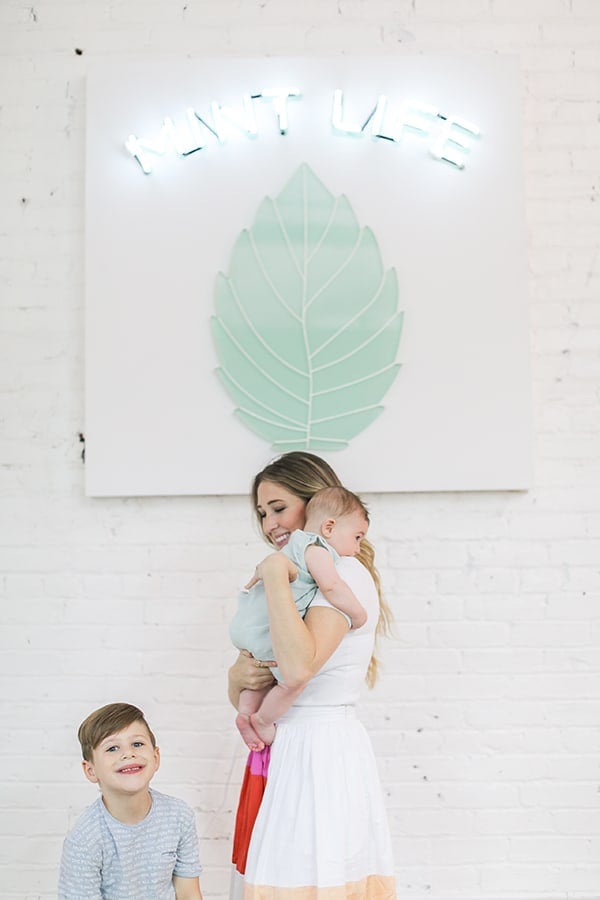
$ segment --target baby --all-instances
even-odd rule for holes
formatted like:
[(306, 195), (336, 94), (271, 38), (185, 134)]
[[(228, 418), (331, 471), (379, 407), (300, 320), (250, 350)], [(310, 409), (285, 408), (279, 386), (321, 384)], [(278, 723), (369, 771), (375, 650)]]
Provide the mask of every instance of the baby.
[[(342, 556), (356, 556), (368, 529), (369, 521), (367, 509), (358, 496), (342, 487), (332, 487), (319, 490), (307, 504), (305, 529), (294, 531), (282, 550), (298, 567), (298, 576), (290, 585), (296, 606), (301, 616), (305, 614), (318, 589), (330, 603), (348, 617), (352, 628), (361, 627), (366, 621), (366, 612), (344, 580), (338, 574), (335, 563)], [(278, 670), (273, 669), (277, 684), (263, 691), (243, 690), (240, 695), (236, 724), (249, 749), (258, 751), (273, 741), (275, 734), (275, 722), (292, 704), (302, 689), (290, 689), (281, 682)], [(238, 611), (230, 626), (230, 636), (238, 649), (247, 649), (258, 660), (270, 660), (274, 657), (270, 639), (267, 604), (263, 584), (255, 576), (240, 595)]]

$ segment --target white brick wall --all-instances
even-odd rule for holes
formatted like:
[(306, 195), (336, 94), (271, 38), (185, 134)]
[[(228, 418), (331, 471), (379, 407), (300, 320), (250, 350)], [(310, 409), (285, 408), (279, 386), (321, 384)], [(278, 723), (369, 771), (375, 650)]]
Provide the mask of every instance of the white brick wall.
[(207, 900), (226, 895), (232, 815), (244, 755), (225, 700), (225, 670), (232, 657), (226, 633), (234, 589), (261, 551), (244, 498), (86, 500), (82, 490), (82, 362), (84, 79), (88, 63), (224, 55), (493, 51), (519, 53), (522, 67), (535, 421), (535, 488), (527, 493), (387, 495), (369, 497), (382, 575), (397, 620), (395, 640), (386, 647), (382, 683), (362, 706), (379, 760), (393, 830), (400, 895), (418, 900), (598, 900), (600, 896), (600, 426), (600, 4), (595, 0), (293, 0), (72, 0), (4, 0), (0, 5), (0, 425), (0, 650), (0, 897), (6, 900), (53, 898), (62, 836), (95, 794), (80, 772), (75, 727), (92, 707), (118, 698), (141, 704), (159, 736), (165, 758), (155, 785), (187, 799), (197, 811)]

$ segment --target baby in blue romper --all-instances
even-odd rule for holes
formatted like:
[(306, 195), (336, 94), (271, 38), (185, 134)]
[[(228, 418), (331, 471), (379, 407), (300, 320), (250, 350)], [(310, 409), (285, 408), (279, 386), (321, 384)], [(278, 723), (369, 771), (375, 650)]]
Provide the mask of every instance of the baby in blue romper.
[[(366, 620), (366, 612), (350, 588), (337, 572), (336, 561), (343, 556), (356, 556), (360, 550), (360, 543), (367, 533), (369, 523), (368, 512), (359, 497), (341, 486), (319, 490), (307, 504), (305, 529), (294, 531), (282, 550), (297, 566), (298, 576), (290, 585), (296, 606), (301, 616), (305, 615), (318, 589), (330, 603), (348, 617), (352, 628), (362, 627)], [(275, 735), (275, 722), (292, 704), (302, 690), (285, 687), (279, 672), (275, 667), (272, 672), (278, 683), (262, 691), (243, 690), (240, 695), (236, 724), (249, 749), (258, 750), (272, 743)], [(255, 576), (240, 594), (237, 613), (230, 626), (230, 636), (236, 648), (249, 650), (257, 660), (272, 660), (273, 656), (269, 630), (268, 610), (263, 584)]]

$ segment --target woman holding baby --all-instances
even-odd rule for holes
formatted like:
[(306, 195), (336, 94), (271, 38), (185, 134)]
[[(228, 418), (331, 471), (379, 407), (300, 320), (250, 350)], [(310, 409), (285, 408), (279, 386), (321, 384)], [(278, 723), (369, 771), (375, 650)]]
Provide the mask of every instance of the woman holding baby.
[[(290, 586), (296, 575), (294, 564), (283, 553), (273, 552), (256, 568), (266, 594), (271, 640), (279, 670), (286, 685), (302, 689), (289, 710), (278, 721), (273, 745), (250, 754), (236, 820), (232, 896), (251, 900), (339, 900), (352, 896), (353, 900), (394, 900), (395, 884), (389, 831), (375, 760), (368, 735), (354, 712), (364, 681), (372, 686), (378, 674), (374, 648), (376, 634), (386, 632), (390, 614), (381, 597), (372, 546), (363, 538), (357, 556), (340, 558), (336, 563), (339, 573), (367, 612), (367, 622), (354, 629), (348, 617), (317, 592), (303, 619), (295, 606)], [(341, 485), (330, 464), (309, 452), (288, 452), (267, 466), (253, 479), (252, 500), (263, 534), (276, 552), (284, 547), (295, 530), (304, 528), (306, 504), (319, 489)], [(257, 660), (242, 651), (229, 674), (229, 696), (236, 707), (242, 690), (262, 690), (272, 682), (269, 661)]]

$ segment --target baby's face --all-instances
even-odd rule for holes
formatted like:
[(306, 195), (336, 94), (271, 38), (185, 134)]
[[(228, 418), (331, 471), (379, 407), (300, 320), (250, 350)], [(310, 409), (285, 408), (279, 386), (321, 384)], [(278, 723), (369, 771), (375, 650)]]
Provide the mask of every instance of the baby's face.
[(329, 544), (342, 556), (355, 556), (359, 553), (361, 541), (365, 537), (368, 530), (368, 523), (361, 511), (357, 510), (349, 515), (338, 517), (336, 520), (330, 535), (327, 539)]

